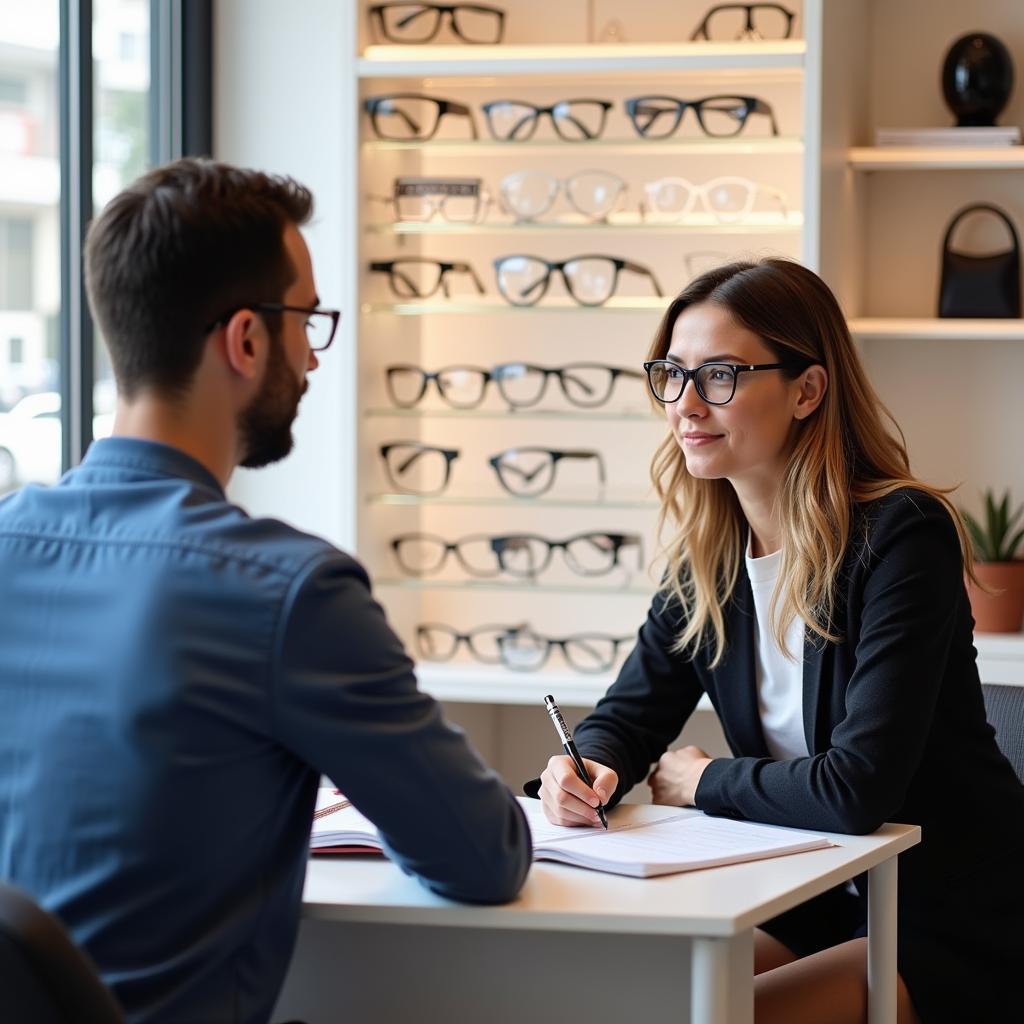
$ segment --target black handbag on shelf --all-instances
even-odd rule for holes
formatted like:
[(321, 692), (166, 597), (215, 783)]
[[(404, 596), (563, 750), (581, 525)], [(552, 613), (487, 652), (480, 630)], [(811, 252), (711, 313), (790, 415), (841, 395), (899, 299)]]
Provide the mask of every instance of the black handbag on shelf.
[[(991, 204), (977, 203), (965, 207), (956, 213), (945, 232), (941, 256), (941, 277), (938, 316), (945, 318), (1021, 318), (1020, 245), (1016, 229), (1006, 212)], [(1003, 252), (980, 256), (963, 253), (949, 248), (954, 230), (964, 217), (976, 211), (988, 212), (1003, 219), (1012, 239), (1012, 248)]]

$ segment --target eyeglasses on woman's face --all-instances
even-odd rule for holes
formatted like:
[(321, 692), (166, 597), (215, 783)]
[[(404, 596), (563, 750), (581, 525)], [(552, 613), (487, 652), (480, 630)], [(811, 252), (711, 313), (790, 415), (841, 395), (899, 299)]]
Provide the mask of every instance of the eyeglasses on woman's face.
[(648, 95), (631, 98), (625, 101), (626, 112), (636, 132), (643, 138), (660, 139), (671, 137), (679, 127), (687, 110), (692, 108), (702, 132), (711, 137), (732, 137), (742, 132), (750, 117), (755, 114), (767, 116), (772, 136), (779, 134), (773, 110), (769, 104), (757, 97), (726, 94), (709, 96), (693, 100), (687, 100), (661, 95)]
[(437, 36), (443, 21), (447, 18), (452, 34), (464, 43), (491, 45), (499, 43), (502, 38), (505, 13), (501, 8), (474, 3), (444, 4), (424, 2), (394, 2), (373, 5), (368, 8), (371, 24), (377, 36), (388, 42), (399, 44), (418, 44), (432, 41)]
[(767, 364), (734, 364), (722, 362), (709, 362), (692, 369), (687, 369), (670, 360), (653, 360), (642, 364), (647, 372), (650, 391), (654, 398), (662, 404), (672, 404), (680, 399), (688, 381), (692, 378), (698, 394), (708, 404), (720, 406), (728, 404), (734, 397), (738, 378), (741, 373), (793, 368), (794, 364), (778, 362)]

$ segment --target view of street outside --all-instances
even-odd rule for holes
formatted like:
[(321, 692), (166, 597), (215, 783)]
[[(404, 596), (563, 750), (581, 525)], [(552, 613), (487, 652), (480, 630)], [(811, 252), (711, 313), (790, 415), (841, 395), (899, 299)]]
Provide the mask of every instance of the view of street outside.
[[(58, 319), (60, 307), (60, 251), (59, 90), (58, 73), (59, 13), (57, 0), (0, 0), (0, 494), (28, 482), (55, 483), (61, 468)], [(149, 147), (150, 30), (148, 0), (93, 0), (94, 149), (93, 200), (97, 213), (116, 192), (146, 169)], [(114, 402), (113, 376), (98, 332), (95, 347), (94, 436), (110, 432)]]

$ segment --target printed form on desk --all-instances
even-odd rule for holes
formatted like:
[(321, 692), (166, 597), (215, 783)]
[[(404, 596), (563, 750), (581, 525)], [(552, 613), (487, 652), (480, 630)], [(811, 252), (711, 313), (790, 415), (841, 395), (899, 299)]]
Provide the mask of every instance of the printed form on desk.
[[(707, 816), (700, 812), (664, 807), (664, 815), (642, 822), (630, 822), (613, 813), (607, 831), (597, 828), (576, 828), (553, 825), (545, 819), (540, 800), (519, 797), (519, 802), (531, 826), (534, 860), (550, 860), (599, 871), (639, 877), (647, 877), (755, 860), (834, 846), (829, 839), (804, 831)], [(311, 839), (312, 852), (383, 852), (381, 839), (375, 826), (333, 790), (320, 789)]]

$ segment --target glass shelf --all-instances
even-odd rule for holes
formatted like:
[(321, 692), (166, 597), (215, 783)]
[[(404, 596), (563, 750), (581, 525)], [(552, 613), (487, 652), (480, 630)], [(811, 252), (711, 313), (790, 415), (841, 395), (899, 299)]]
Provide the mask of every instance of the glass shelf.
[(504, 142), (487, 139), (443, 139), (398, 141), (367, 139), (361, 143), (362, 150), (370, 154), (398, 151), (416, 151), (434, 155), (508, 155), (521, 152), (570, 155), (596, 151), (604, 154), (713, 155), (717, 156), (786, 155), (803, 154), (803, 141), (797, 136), (783, 136), (745, 139), (688, 138), (683, 139), (649, 140), (638, 138), (599, 139), (583, 143), (566, 142), (556, 139), (528, 140), (524, 142)]
[(556, 410), (532, 409), (474, 409), (462, 410), (447, 408), (436, 409), (377, 407), (365, 410), (364, 415), (369, 418), (452, 419), (514, 419), (519, 420), (542, 419), (565, 420), (602, 420), (620, 422), (634, 422), (661, 421), (663, 417), (654, 410), (633, 410), (613, 411), (600, 409)]
[(477, 496), (473, 495), (419, 495), (400, 493), (376, 493), (367, 495), (365, 499), (368, 504), (395, 506), (467, 506), (521, 508), (535, 509), (541, 507), (565, 508), (624, 509), (658, 509), (659, 503), (654, 497), (646, 497), (636, 494), (615, 494), (582, 496), (582, 494), (548, 495), (518, 498), (507, 495)]
[(527, 75), (559, 76), (589, 74), (666, 75), (716, 72), (728, 76), (756, 73), (759, 81), (798, 81), (802, 78), (807, 45), (803, 39), (738, 42), (674, 41), (670, 43), (499, 45), (435, 45), (412, 48), (406, 45), (368, 45), (356, 64), (358, 77), (458, 78)]
[(709, 214), (695, 214), (678, 221), (643, 221), (636, 215), (624, 215), (606, 222), (593, 222), (580, 219), (562, 219), (554, 221), (504, 222), (473, 224), (453, 224), (438, 220), (426, 222), (397, 222), (365, 225), (366, 232), (373, 234), (412, 235), (479, 235), (516, 234), (558, 234), (598, 232), (602, 233), (671, 234), (743, 235), (792, 233), (800, 231), (804, 222), (802, 213), (794, 212), (787, 215), (768, 212), (755, 212), (739, 222), (721, 223)]
[(485, 315), (506, 314), (570, 313), (578, 314), (615, 312), (624, 313), (653, 313), (661, 315), (672, 297), (642, 297), (614, 298), (600, 306), (581, 306), (572, 301), (544, 300), (536, 306), (520, 307), (501, 301), (470, 300), (405, 302), (395, 303), (365, 303), (360, 306), (363, 313), (387, 313), (403, 316), (469, 314)]
[(568, 594), (591, 595), (597, 593), (604, 595), (650, 596), (657, 586), (652, 580), (643, 585), (626, 583), (617, 587), (588, 582), (582, 576), (579, 584), (551, 584), (490, 580), (444, 580), (375, 576), (373, 580), (375, 587), (415, 590), (450, 590), (530, 593), (534, 595), (553, 594)]

